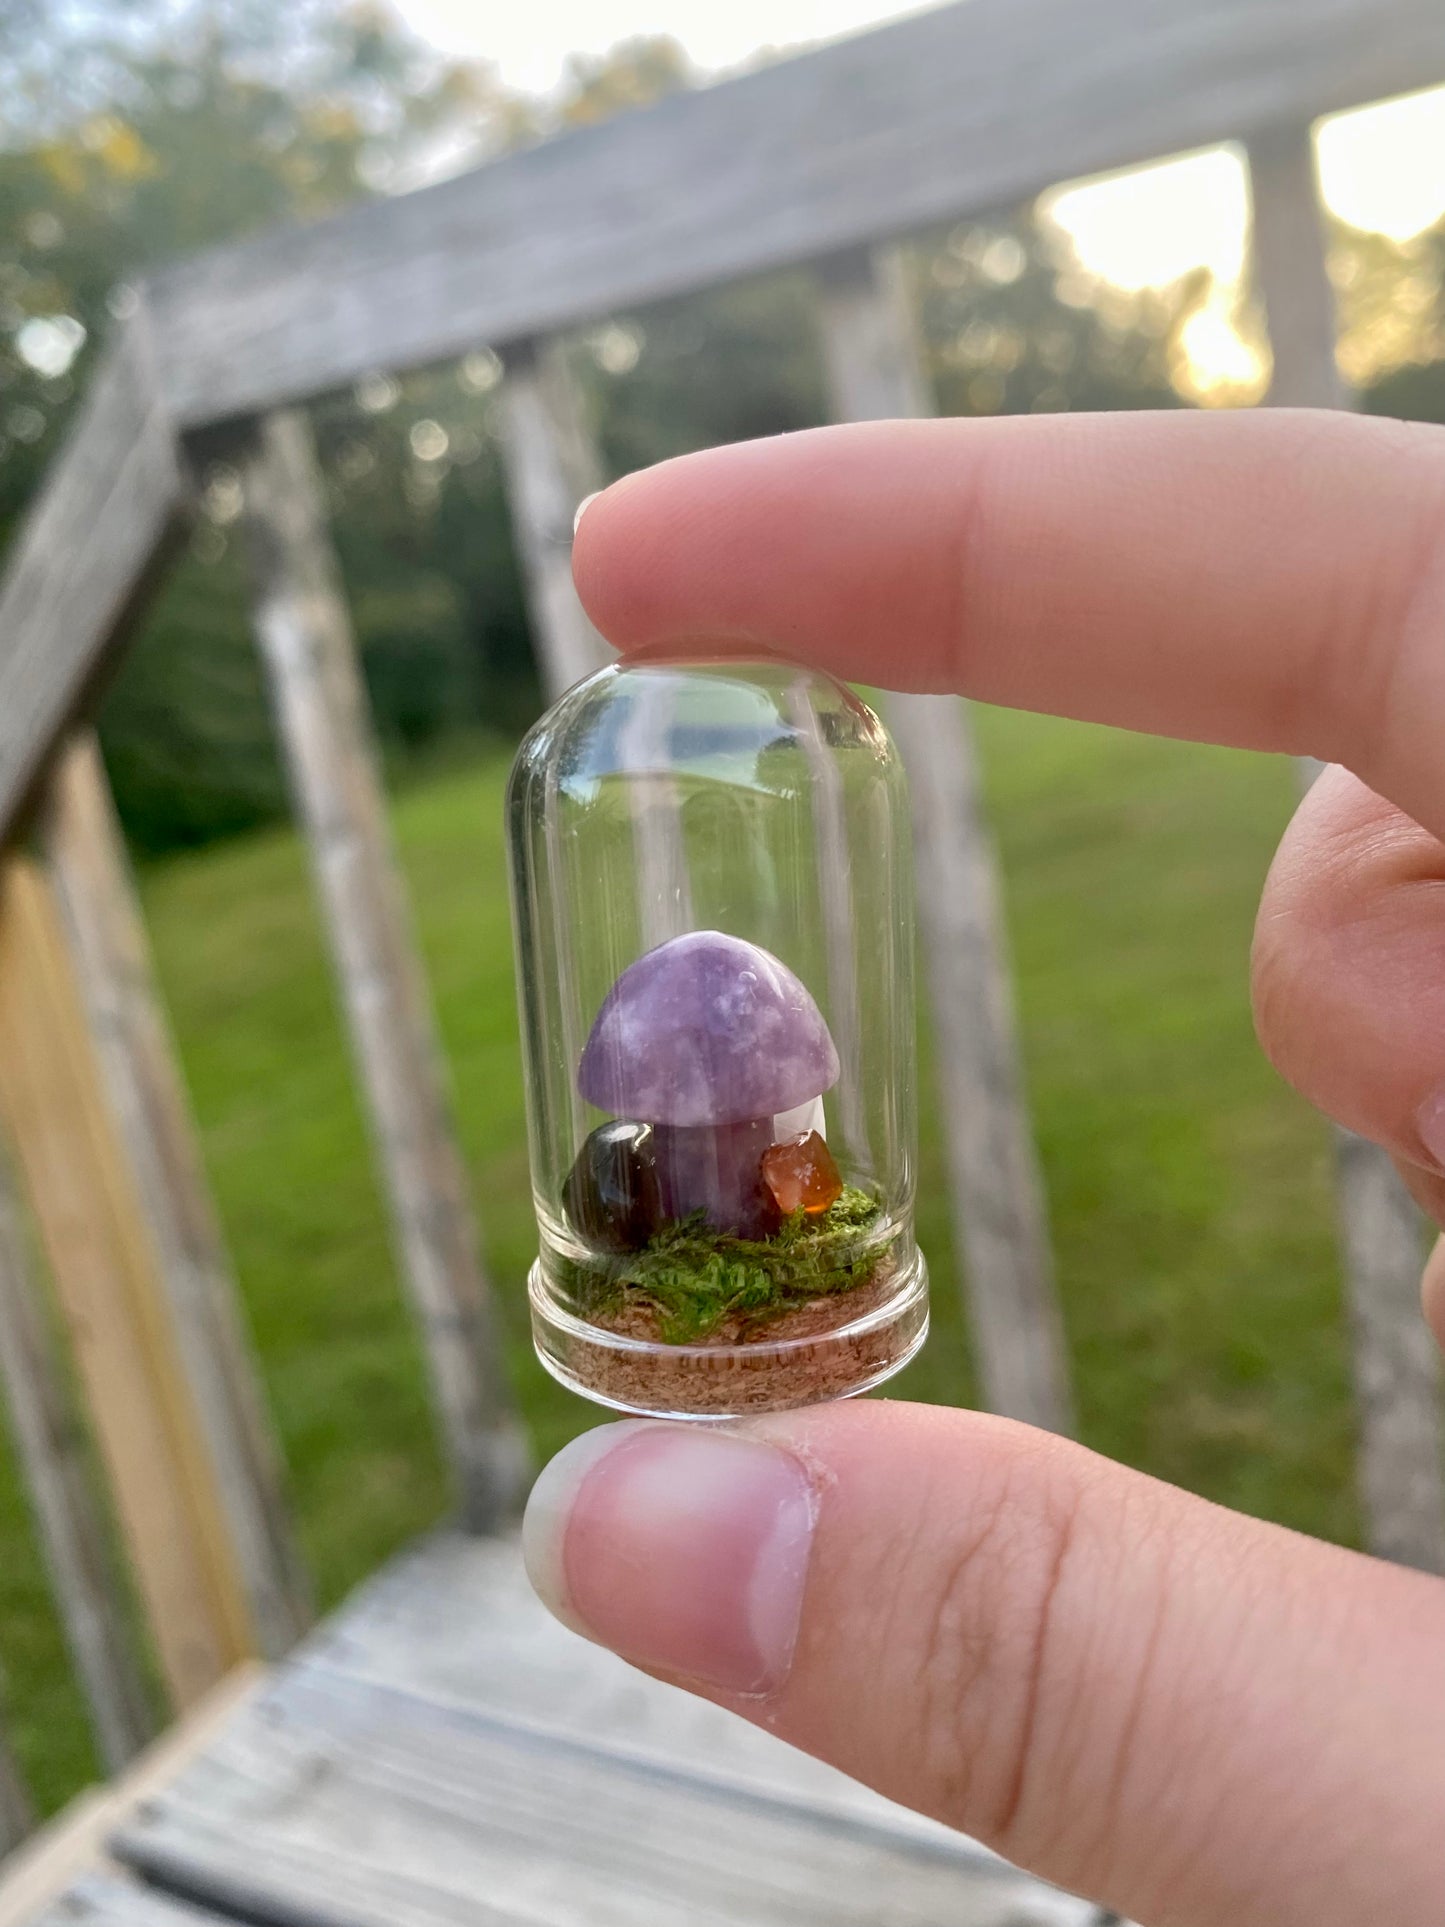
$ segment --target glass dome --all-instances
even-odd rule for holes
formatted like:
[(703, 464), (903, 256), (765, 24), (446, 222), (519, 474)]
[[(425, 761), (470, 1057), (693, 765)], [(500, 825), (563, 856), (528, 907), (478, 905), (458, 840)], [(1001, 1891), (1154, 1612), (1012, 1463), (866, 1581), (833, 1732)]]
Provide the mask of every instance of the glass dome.
[(652, 657), (605, 669), (567, 692), (522, 742), (508, 791), (513, 900), (539, 1256), (529, 1280), (534, 1334), (542, 1363), (567, 1386), (616, 1409), (667, 1416), (722, 1417), (852, 1395), (891, 1376), (924, 1340), (928, 1279), (914, 1239), (915, 1129), (911, 849), (904, 771), (879, 718), (846, 686), (796, 664), (718, 656)]

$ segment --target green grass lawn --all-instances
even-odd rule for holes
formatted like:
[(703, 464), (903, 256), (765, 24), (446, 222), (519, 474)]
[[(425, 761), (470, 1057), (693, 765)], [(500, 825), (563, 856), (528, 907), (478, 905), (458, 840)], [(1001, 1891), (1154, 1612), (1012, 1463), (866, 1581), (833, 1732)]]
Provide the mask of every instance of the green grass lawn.
[[(1355, 1538), (1351, 1418), (1324, 1129), (1264, 1064), (1251, 1035), (1245, 974), (1253, 908), (1273, 844), (1292, 804), (1292, 775), (1284, 763), (991, 711), (979, 717), (992, 809), (1003, 856), (1030, 1088), (1043, 1156), (1085, 1441), (1224, 1502), (1346, 1541)], [(443, 1483), (415, 1340), (401, 1299), (305, 865), (294, 837), (272, 832), (153, 868), (141, 879), (158, 961), (290, 1471), (295, 1505), (323, 1604), (329, 1604), (442, 1509)], [(505, 758), (494, 756), (412, 788), (396, 799), (395, 826), (431, 976), (515, 1389), (542, 1456), (600, 1416), (547, 1379), (529, 1349), (523, 1287), (532, 1247), (500, 819)], [(0, 1612), (12, 1729), (42, 1802), (53, 1805), (89, 1772), (87, 1741), (11, 1469), (0, 1480)], [(972, 1382), (949, 1239), (938, 1136), (925, 1110), (921, 1235), (935, 1280), (935, 1336), (895, 1389), (930, 1401), (967, 1401)]]

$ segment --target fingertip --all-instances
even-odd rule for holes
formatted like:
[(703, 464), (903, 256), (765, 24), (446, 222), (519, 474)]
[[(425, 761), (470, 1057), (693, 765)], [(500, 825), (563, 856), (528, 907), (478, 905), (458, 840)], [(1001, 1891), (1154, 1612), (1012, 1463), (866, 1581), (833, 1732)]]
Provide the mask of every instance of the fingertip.
[(641, 1420), (597, 1425), (575, 1437), (545, 1465), (533, 1483), (525, 1509), (522, 1526), (523, 1562), (530, 1584), (548, 1610), (566, 1626), (585, 1637), (593, 1637), (572, 1606), (566, 1572), (565, 1545), (568, 1523), (579, 1494), (592, 1469), (629, 1435), (641, 1427)]
[(654, 638), (667, 624), (665, 599), (658, 594), (668, 584), (667, 556), (676, 551), (679, 496), (673, 482), (687, 458), (675, 458), (628, 475), (586, 498), (578, 509), (572, 544), (572, 578), (586, 613), (602, 635), (624, 654)]
[[(690, 649), (721, 641), (774, 651), (822, 666), (847, 679), (875, 680), (882, 649), (900, 686), (931, 686), (948, 645), (947, 623), (934, 619), (937, 606), (951, 600), (954, 565), (946, 544), (935, 537), (955, 492), (934, 469), (926, 469), (921, 503), (918, 445), (957, 424), (930, 422), (878, 422), (801, 430), (684, 454), (625, 477), (590, 502), (573, 539), (573, 576), (582, 604), (598, 630), (624, 654), (648, 647)], [(922, 610), (908, 648), (899, 655), (897, 637), (910, 601)]]
[(529, 1576), (542, 1601), (565, 1625), (647, 1669), (745, 1698), (765, 1696), (783, 1685), (791, 1664), (816, 1513), (812, 1481), (802, 1462), (785, 1448), (738, 1431), (647, 1421), (600, 1426), (569, 1445), (544, 1471), (533, 1490), (524, 1525), (524, 1556)]
[(608, 499), (622, 487), (618, 482), (609, 488), (588, 494), (579, 504), (574, 517), (571, 556), (571, 566), (574, 584), (585, 611), (596, 627), (610, 640), (615, 640), (604, 613), (609, 580), (609, 561), (619, 551), (609, 538), (612, 517), (607, 506)]

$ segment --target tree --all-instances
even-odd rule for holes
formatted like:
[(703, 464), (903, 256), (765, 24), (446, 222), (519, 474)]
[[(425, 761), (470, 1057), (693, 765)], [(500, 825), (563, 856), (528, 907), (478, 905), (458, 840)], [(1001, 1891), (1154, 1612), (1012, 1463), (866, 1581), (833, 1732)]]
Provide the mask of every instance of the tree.
[[(32, 490), (111, 312), (126, 308), (126, 279), (153, 262), (284, 219), (312, 218), (358, 198), (673, 94), (697, 80), (677, 43), (662, 36), (628, 42), (601, 60), (576, 60), (556, 100), (510, 97), (484, 65), (447, 63), (376, 10), (337, 11), (332, 0), (101, 0), (83, 9), (43, 9), (39, 0), (0, 0), (0, 93), (17, 104), (0, 139), (0, 540)], [(384, 749), (405, 764), (461, 731), (517, 731), (536, 710), (540, 694), (503, 489), (495, 417), (498, 359), (481, 343), (455, 366), (394, 376), (381, 371), (312, 409), (335, 532)], [(1187, 397), (1186, 331), (1200, 314), (1228, 313), (1227, 297), (1202, 275), (1135, 296), (1085, 277), (1064, 234), (1029, 208), (919, 236), (907, 250), (924, 351), (940, 409), (951, 414), (1176, 404)], [(249, 638), (234, 534), (239, 478), (222, 458), (208, 472), (198, 539), (132, 649), (103, 707), (102, 736), (126, 827), (143, 848), (200, 840), (263, 820), (283, 806), (272, 733)], [(818, 423), (828, 414), (811, 275), (799, 268), (616, 316), (573, 332), (566, 347), (607, 471), (614, 475), (685, 449)], [(1376, 405), (1443, 414), (1440, 293), (1445, 239), (1406, 247), (1346, 233), (1338, 247), (1346, 344)], [(1258, 330), (1247, 308), (1237, 305), (1236, 326)]]
[[(445, 63), (374, 10), (337, 11), (320, 0), (140, 0), (44, 17), (25, 0), (0, 0), (0, 90), (17, 105), (0, 146), (0, 539), (7, 533), (38, 481), (110, 317), (127, 312), (126, 278), (160, 260), (285, 219), (317, 217), (372, 191), (458, 127), (474, 145), (517, 138), (512, 105), (485, 68)], [(283, 795), (226, 528), (236, 509), (235, 478), (220, 468), (206, 494), (211, 520), (145, 626), (105, 704), (101, 732), (126, 825), (143, 848), (197, 840), (274, 814)], [(428, 714), (476, 714), (475, 649), (443, 577), (419, 584), (402, 571), (391, 585), (373, 580), (360, 616), (387, 738), (403, 745), (426, 734)]]

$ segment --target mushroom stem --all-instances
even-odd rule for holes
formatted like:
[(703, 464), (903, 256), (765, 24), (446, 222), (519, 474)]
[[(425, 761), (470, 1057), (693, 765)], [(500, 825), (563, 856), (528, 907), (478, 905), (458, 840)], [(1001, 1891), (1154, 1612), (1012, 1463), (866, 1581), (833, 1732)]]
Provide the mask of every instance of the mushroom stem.
[(676, 1220), (701, 1211), (714, 1229), (749, 1238), (765, 1237), (777, 1228), (778, 1214), (760, 1176), (761, 1158), (773, 1141), (773, 1120), (771, 1116), (753, 1120), (702, 1126), (653, 1125), (653, 1134), (664, 1215)]

